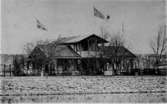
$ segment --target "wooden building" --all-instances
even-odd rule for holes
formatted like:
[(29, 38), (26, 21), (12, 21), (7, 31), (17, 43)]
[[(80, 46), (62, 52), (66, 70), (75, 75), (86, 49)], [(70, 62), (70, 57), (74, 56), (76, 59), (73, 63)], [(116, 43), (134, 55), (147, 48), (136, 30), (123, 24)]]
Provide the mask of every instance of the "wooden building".
[(50, 75), (94, 75), (103, 74), (106, 69), (106, 64), (110, 62), (111, 65), (113, 57), (122, 57), (123, 60), (124, 55), (128, 60), (132, 60), (136, 56), (126, 49), (122, 47), (118, 48), (120, 52), (116, 52), (121, 54), (117, 55), (119, 54), (114, 53), (113, 52), (114, 47), (102, 47), (107, 41), (99, 36), (95, 35), (96, 34), (92, 34), (90, 35), (76, 36), (66, 37), (62, 37), (57, 40), (50, 43), (46, 45), (37, 45), (29, 56), (28, 66), (27, 70), (31, 66), (32, 70), (33, 68), (34, 73), (39, 74), (42, 72), (48, 73)]
[(118, 74), (116, 75), (123, 74), (130, 74), (135, 71), (133, 70), (137, 68), (136, 57), (135, 55), (126, 48), (122, 46), (104, 46), (104, 51), (103, 49), (104, 52), (103, 56), (106, 60), (107, 64), (108, 62), (107, 70), (112, 70), (114, 74)]
[(44, 45), (40, 45), (36, 46), (32, 53), (30, 54), (28, 64), (28, 70), (30, 66), (33, 70), (33, 72), (31, 73), (37, 74), (41, 74), (41, 71), (43, 71), (48, 74), (52, 75), (57, 74), (69, 74), (73, 71), (76, 71), (77, 69), (77, 60), (78, 60), (80, 56), (70, 47), (65, 45), (56, 45), (52, 43), (50, 44)]

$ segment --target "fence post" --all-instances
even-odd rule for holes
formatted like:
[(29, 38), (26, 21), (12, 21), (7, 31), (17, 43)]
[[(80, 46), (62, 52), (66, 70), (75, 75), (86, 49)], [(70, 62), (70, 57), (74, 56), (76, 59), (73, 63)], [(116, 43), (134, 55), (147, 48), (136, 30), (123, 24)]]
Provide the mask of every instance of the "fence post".
[(3, 73), (4, 71), (4, 78), (5, 76), (5, 72), (6, 74), (5, 69), (6, 71), (6, 65), (4, 63), (4, 68)]

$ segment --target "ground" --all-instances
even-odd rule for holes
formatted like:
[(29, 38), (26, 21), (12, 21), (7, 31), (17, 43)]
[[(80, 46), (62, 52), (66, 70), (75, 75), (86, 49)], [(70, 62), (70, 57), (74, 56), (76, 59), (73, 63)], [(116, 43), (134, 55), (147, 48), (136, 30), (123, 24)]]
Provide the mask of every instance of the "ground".
[[(2, 84), (1, 91), (0, 95), (3, 96), (2, 101), (5, 95), (7, 97), (20, 96), (24, 96), (22, 99), (27, 99), (25, 96), (41, 96), (47, 95), (47, 97), (53, 95), (55, 96), (57, 100), (55, 101), (68, 101), (66, 100), (62, 100), (62, 98), (67, 97), (74, 100), (77, 95), (76, 99), (79, 98), (79, 101), (85, 101), (85, 97), (88, 98), (86, 101), (90, 100), (91, 97), (91, 101), (95, 101), (93, 102), (99, 101), (98, 96), (101, 98), (106, 99), (106, 101), (110, 101), (112, 95), (112, 102), (113, 101), (117, 101), (117, 100), (113, 98), (120, 98), (119, 102), (120, 101), (124, 101), (126, 99), (134, 101), (142, 100), (140, 99), (134, 98), (135, 96), (140, 97), (140, 96), (144, 98), (143, 96), (149, 97), (151, 94), (151, 99), (156, 100), (153, 98), (157, 98), (157, 96), (166, 96), (167, 87), (166, 82), (167, 84), (166, 76), (57, 76), (53, 77), (6, 77), (2, 79), (1, 84)], [(157, 101), (167, 102), (165, 101), (167, 101), (166, 97), (162, 99), (158, 99)], [(68, 96), (73, 95), (73, 98), (72, 98)]]

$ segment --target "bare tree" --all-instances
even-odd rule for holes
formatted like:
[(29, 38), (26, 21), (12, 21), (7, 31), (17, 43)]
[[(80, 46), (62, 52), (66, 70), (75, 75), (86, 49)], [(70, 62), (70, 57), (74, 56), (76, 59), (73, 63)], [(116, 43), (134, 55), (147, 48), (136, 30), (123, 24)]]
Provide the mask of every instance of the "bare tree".
[[(58, 43), (58, 39), (54, 40), (56, 41), (48, 40), (39, 40), (35, 42), (26, 43), (24, 47), (24, 51), (28, 54), (29, 57), (28, 57), (30, 61), (28, 62), (27, 66), (28, 68), (26, 69), (29, 69), (29, 65), (31, 64), (33, 65), (33, 69), (37, 70), (38, 72), (42, 71), (47, 72), (49, 73), (50, 69), (49, 70), (49, 66), (52, 62), (52, 60), (54, 53), (54, 51), (56, 46), (59, 42)], [(44, 53), (44, 54), (38, 51), (39, 48), (41, 48)], [(43, 69), (44, 67), (44, 71)]]
[(37, 41), (33, 43), (34, 42), (29, 42), (24, 45), (23, 49), (25, 53), (29, 55), (35, 47), (35, 46), (40, 45), (45, 45), (49, 43), (51, 41), (47, 40), (39, 40)]
[(119, 56), (120, 51), (120, 47), (124, 46), (125, 41), (124, 40), (121, 36), (120, 32), (118, 32), (112, 36), (111, 37), (109, 43), (109, 45), (113, 47), (113, 49), (112, 53), (113, 51), (111, 59), (111, 64), (115, 74), (118, 74), (118, 71), (122, 70), (121, 69), (121, 62), (123, 61), (123, 57), (121, 56)]
[(110, 61), (109, 61), (115, 74), (119, 74), (119, 72), (123, 71), (123, 70), (129, 73), (130, 75), (131, 71), (131, 67), (132, 68), (134, 63), (133, 62), (133, 58), (132, 58), (128, 56), (129, 54), (125, 48), (125, 44), (126, 42), (123, 36), (124, 35), (122, 32), (118, 32), (112, 35), (110, 35), (109, 45), (109, 49), (111, 46), (112, 50), (110, 48), (111, 53), (110, 51), (111, 55), (110, 53)]
[(50, 40), (46, 39), (47, 40), (38, 40), (36, 43), (36, 45), (45, 45), (50, 43)]
[(150, 42), (150, 46), (156, 56), (156, 64), (157, 64), (161, 61), (162, 55), (164, 55), (167, 51), (167, 40), (166, 29), (166, 25), (162, 25), (164, 26), (160, 26), (158, 32), (157, 36), (152, 40)]
[(124, 36), (120, 36), (123, 35), (119, 32), (118, 32), (112, 36), (111, 37), (109, 43), (109, 45), (114, 46), (124, 46), (125, 45), (125, 41), (123, 37)]
[(36, 45), (31, 42), (27, 43), (26, 43), (23, 48), (24, 52), (29, 55), (31, 53), (35, 46)]

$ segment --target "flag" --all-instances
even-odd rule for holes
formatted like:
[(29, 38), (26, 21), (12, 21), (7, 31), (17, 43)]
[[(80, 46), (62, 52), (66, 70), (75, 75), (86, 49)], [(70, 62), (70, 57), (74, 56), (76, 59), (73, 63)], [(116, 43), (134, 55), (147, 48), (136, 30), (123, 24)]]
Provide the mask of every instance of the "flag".
[(46, 31), (47, 31), (46, 26), (45, 28), (45, 24), (44, 26), (37, 18), (36, 21), (37, 25), (36, 25), (38, 29), (40, 29)]
[(98, 17), (102, 19), (105, 19), (105, 17), (99, 10), (94, 7), (94, 16)]

